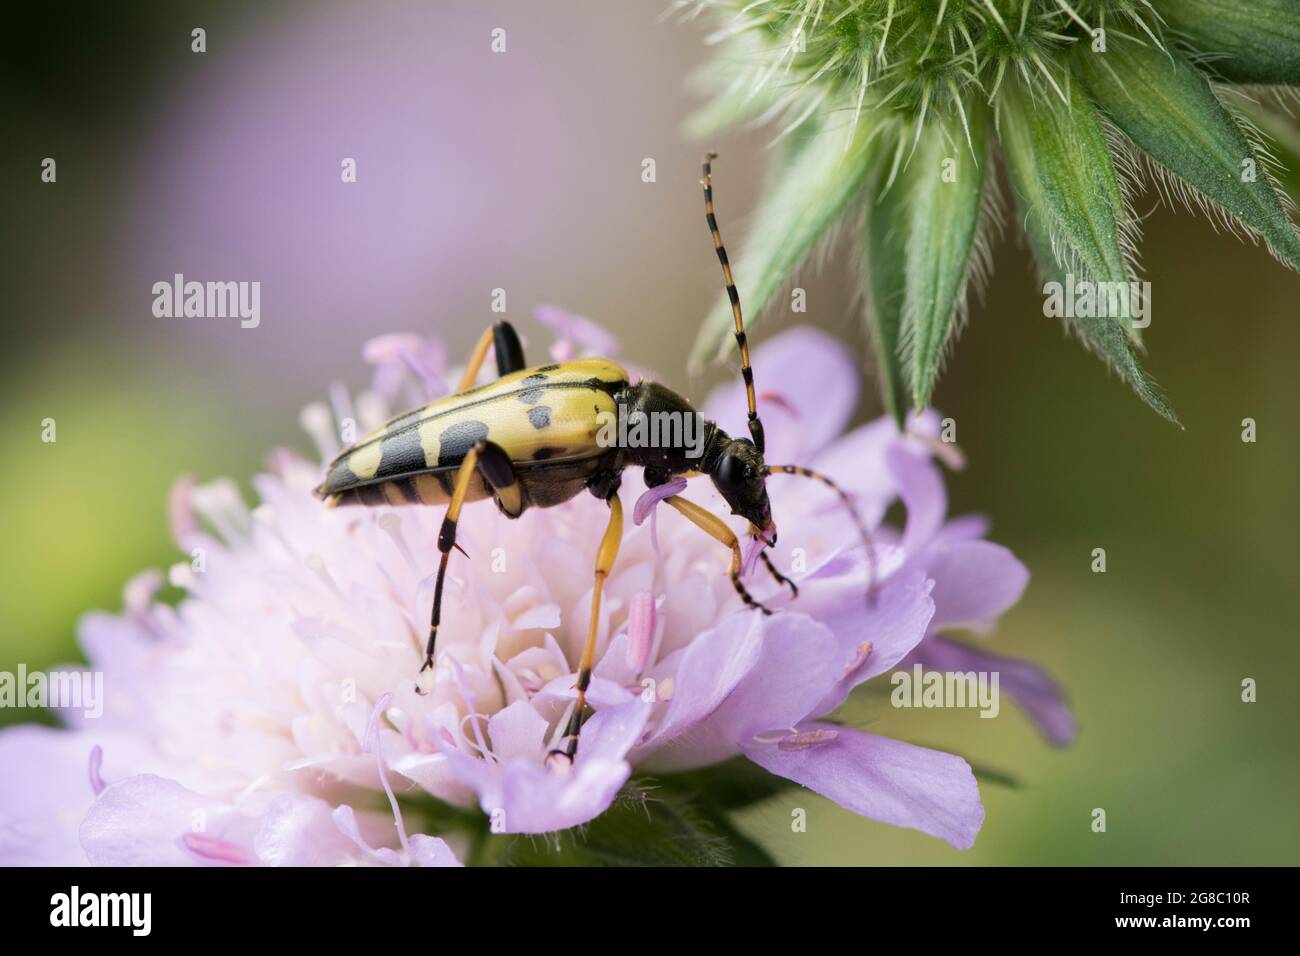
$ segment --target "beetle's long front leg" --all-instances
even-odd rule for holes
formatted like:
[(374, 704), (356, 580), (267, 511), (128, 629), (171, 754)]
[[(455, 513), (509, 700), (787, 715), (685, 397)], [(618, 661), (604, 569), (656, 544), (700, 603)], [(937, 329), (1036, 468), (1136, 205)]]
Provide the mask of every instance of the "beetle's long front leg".
[(759, 609), (765, 614), (772, 614), (771, 610), (753, 599), (741, 581), (742, 555), (738, 539), (726, 523), (699, 505), (674, 494), (663, 501), (672, 506), (698, 527), (732, 550), (732, 561), (729, 573), (733, 587), (747, 606)]
[(615, 562), (622, 536), (623, 518), (621, 502), (616, 493), (608, 498), (611, 516), (597, 553), (589, 630), (578, 670), (577, 697), (565, 734), (565, 742), (563, 750), (552, 751), (552, 756), (561, 755), (571, 762), (575, 759), (586, 699), (586, 692), (591, 680), (599, 624), (603, 585)]
[(849, 494), (836, 482), (827, 475), (799, 465), (770, 465), (765, 468), (765, 475), (783, 474), (811, 479), (819, 482), (833, 492), (850, 516), (859, 534), (866, 552), (868, 564), (868, 604), (874, 604), (876, 585), (877, 561), (873, 539), (871, 533)]
[(774, 579), (780, 584), (789, 587), (793, 598), (797, 598), (799, 593), (799, 589), (793, 581), (778, 570), (765, 551), (759, 552), (759, 558)]
[(495, 493), (498, 505), (509, 517), (517, 517), (523, 510), (522, 489), (509, 457), (501, 447), (491, 442), (481, 441), (470, 448), (458, 469), (452, 495), (439, 533), (438, 546), (441, 556), (435, 586), (430, 625), (425, 657), (420, 673), (432, 668), (441, 613), (441, 603), (446, 572), (451, 551), (456, 545), (456, 534), (460, 511), (476, 472), (480, 474)]

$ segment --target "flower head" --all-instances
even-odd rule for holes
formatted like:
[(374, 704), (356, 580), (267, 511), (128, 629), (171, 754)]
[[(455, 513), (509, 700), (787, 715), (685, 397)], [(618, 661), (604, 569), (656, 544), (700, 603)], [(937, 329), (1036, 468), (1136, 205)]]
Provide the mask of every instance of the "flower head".
[[(1300, 84), (1300, 14), (1289, 0), (1244, 4), (1206, 0), (836, 0), (679, 0), (684, 10), (716, 12), (719, 57), (700, 84), (710, 101), (693, 125), (701, 135), (738, 122), (777, 124), (775, 171), (736, 271), (738, 283), (755, 318), (823, 235), (844, 220), (857, 232), (859, 265), (884, 396), (900, 424), (908, 407), (927, 408), (947, 349), (966, 313), (968, 293), (989, 271), (988, 241), (1002, 220), (994, 163), (1000, 153), (1016, 195), (1017, 213), (1041, 273), (1059, 289), (1086, 288), (1107, 302), (1074, 309), (1044, 305), (1161, 415), (1174, 416), (1136, 359), (1151, 300), (1137, 281), (1138, 224), (1129, 197), (1145, 180), (1162, 196), (1195, 205), (1267, 247), (1283, 263), (1300, 270), (1300, 244), (1286, 198), (1269, 170), (1275, 164), (1254, 124), (1286, 128), (1291, 116), (1284, 102), (1255, 102), (1233, 84)], [(698, 363), (727, 347), (731, 321), (724, 301), (705, 323), (693, 357)]]
[[(492, 833), (543, 833), (582, 825), (607, 810), (635, 771), (667, 774), (740, 756), (868, 816), (970, 847), (984, 817), (976, 782), (965, 760), (828, 721), (855, 687), (918, 654), (981, 653), (934, 637), (936, 627), (989, 623), (1018, 598), (1028, 575), (1009, 552), (981, 540), (977, 523), (946, 521), (942, 479), (931, 459), (937, 420), (917, 417), (903, 434), (885, 419), (840, 436), (857, 399), (854, 365), (838, 344), (811, 329), (793, 329), (756, 350), (755, 359), (783, 386), (770, 418), (769, 458), (810, 461), (840, 478), (875, 531), (878, 592), (864, 602), (869, 556), (829, 495), (773, 478), (772, 501), (784, 524), (774, 561), (789, 569), (799, 596), (755, 569), (749, 585), (777, 612), (769, 617), (744, 607), (727, 580), (725, 549), (650, 499), (629, 528), (605, 591), (588, 717), (574, 764), (549, 759), (575, 697), (575, 671), (591, 608), (593, 555), (607, 509), (589, 496), (510, 520), (485, 503), (465, 509), (446, 591), (436, 667), (420, 676), (441, 508), (326, 509), (312, 494), (323, 465), (281, 452), (253, 483), (261, 502), (250, 509), (228, 483), (178, 484), (171, 503), (178, 543), (190, 559), (171, 568), (170, 581), (187, 593), (175, 608), (153, 599), (162, 577), (147, 574), (128, 585), (125, 612), (87, 616), (80, 637), (91, 667), (105, 674), (105, 716), (60, 729), (18, 728), (0, 733), (0, 771), (11, 782), (0, 804), (0, 853), (8, 862), (455, 865), (465, 831), (486, 822)], [(353, 402), (336, 393), (334, 413), (372, 427), (391, 411), (386, 400), (442, 379), (439, 348), (418, 338), (388, 337), (367, 347), (376, 384)], [(1071, 733), (1059, 693), (1031, 664), (1020, 667), (1029, 709), (1058, 739)], [(745, 408), (730, 386), (713, 395), (701, 410), (728, 428)], [(900, 533), (881, 525), (887, 507), (901, 496), (909, 517)], [(717, 511), (717, 492), (696, 481), (682, 493)], [(322, 460), (335, 452), (332, 427), (317, 428)], [(621, 494), (633, 501), (646, 489), (630, 470)], [(322, 406), (303, 416), (316, 427), (331, 415)]]

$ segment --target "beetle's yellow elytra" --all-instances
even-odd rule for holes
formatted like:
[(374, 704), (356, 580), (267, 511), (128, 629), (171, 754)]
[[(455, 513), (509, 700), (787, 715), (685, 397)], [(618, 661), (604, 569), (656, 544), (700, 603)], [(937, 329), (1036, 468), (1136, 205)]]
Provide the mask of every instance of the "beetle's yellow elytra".
[[(502, 447), (517, 468), (526, 469), (530, 464), (596, 457), (606, 451), (597, 444), (600, 416), (617, 414), (614, 395), (630, 381), (625, 369), (608, 359), (586, 358), (521, 370), (487, 384), (436, 400), (395, 418), (357, 442), (331, 463), (320, 494), (336, 495), (365, 504), (446, 504), (452, 491), (440, 480), (445, 472), (455, 470), (471, 447), (483, 440)], [(493, 493), (482, 480), (475, 480), (467, 492), (466, 500), (478, 500)], [(518, 514), (523, 504), (518, 495), (498, 494), (507, 510)]]
[(376, 442), (360, 446), (348, 456), (348, 467), (357, 477), (364, 480), (374, 478), (378, 470), (381, 461), (382, 445)]

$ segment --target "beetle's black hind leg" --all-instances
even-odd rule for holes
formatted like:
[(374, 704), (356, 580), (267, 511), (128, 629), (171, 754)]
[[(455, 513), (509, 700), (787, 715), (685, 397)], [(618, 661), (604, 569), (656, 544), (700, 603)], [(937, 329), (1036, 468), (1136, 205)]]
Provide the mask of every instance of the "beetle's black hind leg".
[(441, 613), (441, 603), (445, 578), (451, 551), (456, 547), (456, 533), (460, 512), (475, 474), (479, 474), (493, 491), (498, 507), (510, 517), (517, 517), (524, 509), (523, 491), (509, 456), (500, 446), (488, 441), (479, 441), (466, 454), (457, 471), (453, 491), (439, 535), (438, 546), (441, 556), (435, 585), (429, 634), (427, 640), (425, 657), (420, 673), (432, 668)]
[(499, 377), (527, 368), (521, 341), (510, 322), (502, 320), (484, 331), (475, 345), (457, 389), (458, 394), (474, 386), (484, 362), (489, 348), (493, 349)]
[(523, 369), (527, 367), (522, 344), (515, 330), (509, 322), (503, 320), (494, 324), (492, 328), (494, 351), (498, 374), (501, 377)]

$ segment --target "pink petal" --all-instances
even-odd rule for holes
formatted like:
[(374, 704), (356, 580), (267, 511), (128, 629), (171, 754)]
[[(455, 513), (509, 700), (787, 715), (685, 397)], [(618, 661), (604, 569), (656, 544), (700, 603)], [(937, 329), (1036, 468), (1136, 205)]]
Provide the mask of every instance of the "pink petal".
[(658, 745), (688, 731), (709, 714), (716, 710), (758, 661), (763, 641), (762, 617), (750, 614), (735, 614), (727, 617), (718, 625), (695, 638), (682, 653), (675, 673), (672, 697), (666, 712), (650, 741), (651, 746)]
[(543, 749), (549, 724), (528, 701), (518, 701), (492, 715), (488, 722), (489, 734), (493, 754), (502, 762), (517, 758), (534, 757)]
[(1004, 692), (1022, 708), (1048, 741), (1056, 746), (1067, 746), (1077, 737), (1078, 727), (1063, 690), (1040, 666), (1025, 660), (991, 653), (980, 648), (939, 637), (929, 637), (905, 663), (920, 662), (924, 667), (946, 672), (997, 672), (999, 676), (999, 691)]
[(349, 860), (351, 843), (342, 838), (332, 818), (332, 807), (322, 799), (298, 794), (283, 793), (277, 796), (264, 812), (259, 830), (253, 841), (254, 852), (261, 863), (271, 866), (337, 866)]
[(597, 323), (590, 319), (551, 305), (542, 305), (535, 308), (534, 319), (551, 330), (557, 340), (553, 354), (558, 362), (572, 357), (580, 351), (586, 354), (608, 357), (617, 356), (620, 350), (618, 340)]
[(234, 862), (252, 858), (252, 842), (257, 825), (255, 818), (240, 816), (221, 800), (202, 796), (169, 779), (149, 774), (137, 774), (108, 787), (95, 802), (80, 825), (80, 841), (91, 863), (98, 866), (188, 866)]
[(446, 842), (440, 838), (432, 837), (422, 834), (415, 834), (410, 837), (412, 862), (421, 867), (459, 867), (463, 866)]
[[(796, 326), (755, 347), (751, 356), (757, 391), (775, 396), (767, 401), (760, 398), (758, 404), (767, 439), (767, 460), (771, 462), (807, 462), (841, 433), (856, 407), (860, 388), (856, 361), (838, 340), (810, 326)], [(748, 437), (745, 391), (738, 374), (733, 382), (715, 389), (701, 407), (704, 416), (714, 420), (733, 437)]]
[(442, 747), (455, 774), (478, 792), (480, 806), (502, 833), (543, 833), (584, 824), (606, 810), (632, 772), (625, 755), (642, 733), (651, 706), (635, 698), (628, 703), (598, 710), (584, 725), (576, 762), (565, 774), (548, 768), (540, 751), (530, 759), (519, 758), (496, 765), (447, 746)]
[(91, 805), (94, 795), (87, 779), (87, 765), (94, 743), (92, 736), (35, 725), (26, 725), (0, 730), (0, 830), (0, 866), (84, 866), (88, 862), (77, 837), (77, 824)]
[[(874, 603), (870, 605), (865, 601), (859, 575), (825, 578), (821, 572), (802, 581), (800, 601), (816, 619), (829, 628), (835, 636), (837, 657), (842, 669), (815, 710), (814, 716), (830, 713), (844, 701), (852, 690), (866, 680), (892, 669), (921, 643), (933, 614), (934, 606), (929, 596), (929, 584), (923, 572), (913, 571), (889, 579), (877, 592)], [(861, 648), (862, 641), (871, 641), (871, 653), (863, 655)], [(865, 572), (865, 559), (855, 554), (856, 566)]]
[(941, 474), (936, 466), (926, 457), (912, 453), (899, 444), (887, 449), (885, 456), (886, 465), (896, 484), (907, 511), (907, 520), (901, 545), (910, 557), (919, 554), (935, 537), (942, 526), (947, 507), (946, 493)]
[(836, 738), (805, 749), (783, 749), (774, 744), (751, 743), (743, 749), (746, 755), (765, 769), (810, 788), (855, 813), (896, 826), (911, 827), (944, 840), (959, 849), (971, 848), (985, 816), (976, 781), (968, 763), (959, 757), (853, 729), (816, 723), (802, 726), (801, 731), (827, 730), (836, 732)]
[(634, 506), (633, 513), (633, 523), (638, 526), (642, 524), (659, 502), (667, 498), (681, 493), (687, 489), (687, 481), (683, 479), (677, 479), (668, 483), (647, 489), (638, 499)]
[(1007, 548), (986, 541), (974, 540), (960, 542), (945, 548), (937, 548), (925, 559), (926, 571), (935, 583), (932, 595), (935, 605), (934, 628), (978, 624), (994, 620), (1019, 600), (1028, 582), (1029, 571)]
[(826, 692), (842, 676), (844, 663), (837, 653), (837, 641), (828, 627), (801, 613), (784, 613), (768, 618), (756, 616), (763, 628), (763, 642), (759, 659), (708, 721), (734, 741), (742, 742), (757, 734), (774, 729), (786, 729), (811, 716)]

